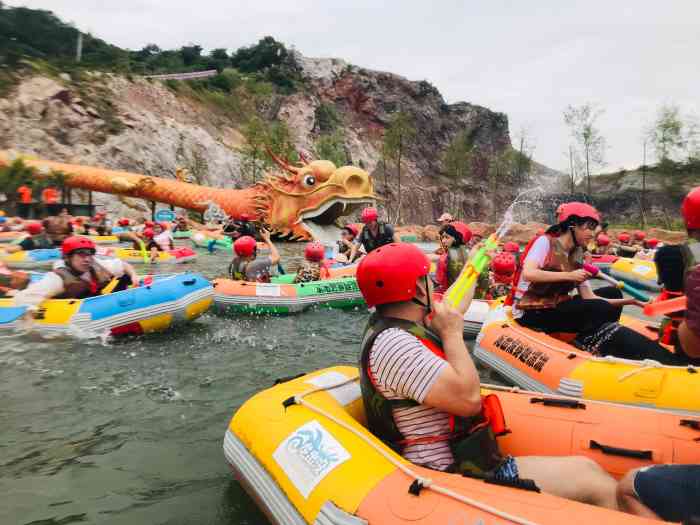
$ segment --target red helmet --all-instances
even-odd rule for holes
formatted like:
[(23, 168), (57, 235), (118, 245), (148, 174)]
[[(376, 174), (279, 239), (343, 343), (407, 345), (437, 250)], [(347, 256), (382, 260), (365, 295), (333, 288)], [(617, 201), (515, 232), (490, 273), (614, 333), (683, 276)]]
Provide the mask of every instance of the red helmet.
[(700, 187), (696, 187), (687, 194), (683, 201), (681, 210), (687, 229), (700, 229)]
[(153, 238), (154, 236), (154, 232), (152, 228), (145, 228), (143, 231), (143, 236), (149, 239)]
[(607, 246), (610, 244), (610, 239), (606, 234), (602, 233), (601, 233), (597, 236), (596, 240), (596, 244), (600, 247)]
[(312, 262), (318, 262), (324, 259), (325, 252), (325, 248), (321, 243), (317, 242), (311, 242), (306, 245), (304, 252), (304, 257), (308, 260)]
[(61, 250), (64, 257), (69, 255), (75, 251), (81, 249), (87, 249), (91, 250), (93, 254), (96, 252), (96, 247), (93, 241), (88, 238), (80, 236), (71, 236), (64, 240), (61, 246)]
[(155, 224), (154, 222), (150, 220), (146, 220), (144, 223), (144, 226), (147, 228), (152, 228)]
[(646, 248), (647, 247), (650, 249), (654, 249), (658, 246), (659, 242), (659, 240), (655, 238), (651, 238), (645, 241)]
[(246, 213), (242, 213), (241, 215), (240, 213), (239, 220), (242, 221), (250, 221), (251, 219), (250, 215)]
[(469, 242), (472, 238), (472, 233), (470, 229), (467, 225), (462, 222), (457, 221), (449, 224), (462, 236), (462, 243), (465, 244)]
[(29, 222), (24, 224), (24, 231), (25, 231), (31, 235), (37, 235), (43, 232), (45, 230), (44, 229), (41, 223), (35, 222)]
[(503, 248), (505, 252), (512, 253), (519, 253), (520, 251), (520, 247), (517, 242), (509, 241), (504, 244)]
[(410, 300), (416, 295), (416, 279), (429, 275), (430, 263), (426, 255), (416, 245), (405, 243), (390, 243), (372, 251), (362, 259), (357, 269), (356, 277), (358, 285), (366, 302), (369, 307)]
[(370, 222), (376, 221), (378, 218), (378, 213), (376, 208), (372, 207), (364, 208), (361, 214), (361, 221), (366, 224)]
[(501, 252), (494, 257), (491, 262), (491, 268), (493, 272), (499, 275), (512, 275), (516, 269), (516, 259), (512, 252)]
[(627, 232), (622, 232), (617, 235), (619, 241), (622, 242), (629, 242), (631, 237), (630, 236)]
[(635, 240), (639, 241), (643, 241), (646, 237), (646, 233), (642, 231), (638, 230), (633, 233)]
[(594, 207), (588, 204), (580, 202), (569, 202), (561, 205), (557, 208), (558, 222), (561, 224), (571, 217), (577, 217), (594, 220), (599, 223), (600, 221), (600, 215)]
[(127, 218), (120, 218), (118, 221), (118, 225), (121, 226), (129, 226), (130, 222), (131, 221)]
[(233, 247), (236, 254), (241, 257), (246, 257), (251, 256), (256, 252), (257, 244), (254, 238), (246, 235), (239, 238), (234, 242)]
[(346, 229), (355, 237), (359, 234), (359, 228), (353, 224), (348, 224), (343, 228)]
[(157, 222), (156, 225), (160, 227), (163, 231), (167, 230), (169, 226), (168, 223), (164, 222)]

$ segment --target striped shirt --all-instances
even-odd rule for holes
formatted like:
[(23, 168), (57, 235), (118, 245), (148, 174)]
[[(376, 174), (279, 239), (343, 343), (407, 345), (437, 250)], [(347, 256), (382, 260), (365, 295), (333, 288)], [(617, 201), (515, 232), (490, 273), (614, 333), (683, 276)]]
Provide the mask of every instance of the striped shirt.
[[(369, 367), (378, 391), (388, 400), (409, 399), (422, 403), (447, 362), (435, 355), (413, 335), (404, 330), (394, 327), (384, 331), (376, 338), (369, 355)], [(394, 419), (399, 430), (406, 440), (427, 436), (443, 435), (449, 433), (449, 415), (445, 412), (422, 404), (414, 407), (401, 407), (393, 409)], [(444, 470), (453, 463), (453, 456), (447, 441), (428, 444), (407, 445), (402, 453), (405, 458), (418, 465), (438, 470)]]

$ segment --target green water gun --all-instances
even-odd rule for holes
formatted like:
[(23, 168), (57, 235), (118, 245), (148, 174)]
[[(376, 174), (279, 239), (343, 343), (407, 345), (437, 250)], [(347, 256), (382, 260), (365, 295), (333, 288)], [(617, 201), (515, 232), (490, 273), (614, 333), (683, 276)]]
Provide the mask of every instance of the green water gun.
[(466, 268), (462, 272), (458, 278), (449, 289), (445, 297), (448, 305), (456, 309), (462, 301), (465, 295), (474, 285), (477, 278), (486, 268), (490, 262), (490, 258), (487, 253), (498, 248), (498, 231), (487, 238), (484, 244), (466, 264)]

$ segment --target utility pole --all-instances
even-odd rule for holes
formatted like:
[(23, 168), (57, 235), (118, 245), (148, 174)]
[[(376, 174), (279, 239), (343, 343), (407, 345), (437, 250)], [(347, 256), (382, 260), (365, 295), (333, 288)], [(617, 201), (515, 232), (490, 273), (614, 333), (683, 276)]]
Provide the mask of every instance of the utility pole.
[(78, 34), (76, 46), (76, 62), (81, 62), (82, 55), (83, 41), (83, 37), (82, 33), (78, 30)]

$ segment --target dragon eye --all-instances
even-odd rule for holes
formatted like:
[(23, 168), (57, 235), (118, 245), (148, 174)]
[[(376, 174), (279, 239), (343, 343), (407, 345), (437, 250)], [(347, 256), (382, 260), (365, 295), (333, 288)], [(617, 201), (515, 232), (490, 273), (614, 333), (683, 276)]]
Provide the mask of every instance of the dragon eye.
[(303, 180), (303, 184), (308, 187), (310, 187), (314, 185), (316, 181), (315, 177), (314, 177), (310, 175), (306, 175)]

